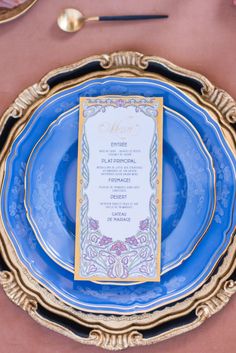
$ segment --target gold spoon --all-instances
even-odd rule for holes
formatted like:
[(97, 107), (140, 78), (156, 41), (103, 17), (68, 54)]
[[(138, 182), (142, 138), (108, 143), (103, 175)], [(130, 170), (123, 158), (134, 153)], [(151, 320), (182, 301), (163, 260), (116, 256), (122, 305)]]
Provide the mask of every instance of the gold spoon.
[(76, 9), (71, 8), (67, 8), (60, 14), (57, 20), (57, 23), (60, 29), (66, 32), (76, 32), (80, 30), (84, 25), (86, 22), (93, 21), (121, 21), (144, 20), (159, 19), (168, 18), (168, 15), (136, 15), (114, 16), (104, 16), (86, 17), (79, 11)]

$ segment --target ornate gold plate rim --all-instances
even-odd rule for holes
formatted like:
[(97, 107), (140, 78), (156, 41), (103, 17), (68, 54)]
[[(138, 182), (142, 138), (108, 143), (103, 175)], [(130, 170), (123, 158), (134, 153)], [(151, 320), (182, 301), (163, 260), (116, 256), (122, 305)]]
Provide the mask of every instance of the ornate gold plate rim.
[[(164, 340), (197, 327), (207, 319), (224, 307), (236, 290), (236, 283), (231, 277), (236, 267), (236, 243), (235, 230), (232, 236), (232, 241), (227, 253), (217, 271), (208, 282), (188, 298), (169, 307), (160, 308), (154, 312), (128, 316), (98, 315), (81, 312), (65, 304), (35, 281), (19, 260), (4, 228), (0, 221), (0, 251), (8, 269), (0, 273), (0, 282), (9, 298), (38, 322), (51, 329), (82, 343), (99, 346), (107, 349), (118, 350), (137, 345), (145, 345)], [(202, 85), (201, 96), (197, 94), (190, 88), (183, 84), (174, 83), (176, 86), (184, 90), (191, 98), (201, 102), (220, 125), (225, 137), (235, 154), (236, 148), (236, 138), (232, 126), (236, 121), (236, 103), (231, 96), (224, 91), (213, 86), (204, 76), (176, 66), (164, 59), (152, 56), (148, 56), (135, 52), (118, 52), (90, 57), (75, 64), (54, 70), (42, 78), (40, 82), (35, 84), (22, 92), (15, 101), (7, 110), (0, 120), (0, 134), (11, 116), (17, 120), (0, 154), (0, 186), (4, 176), (4, 164), (10, 144), (19, 133), (34, 109), (38, 106), (48, 97), (58, 91), (94, 77), (109, 76), (139, 76), (159, 78), (171, 82), (163, 76), (146, 70), (150, 63), (162, 64), (173, 72), (199, 81)], [(63, 73), (68, 73), (95, 62), (99, 62), (101, 70), (62, 83), (51, 89), (48, 83), (50, 80)], [(76, 334), (62, 324), (53, 322), (43, 316), (37, 308), (42, 307), (55, 314), (68, 319), (88, 329), (88, 337), (82, 337)], [(183, 317), (194, 311), (195, 319), (190, 322), (161, 333), (160, 332), (148, 338), (142, 334), (145, 330), (160, 326), (171, 320)]]
[(28, 0), (26, 1), (20, 5), (17, 6), (11, 9), (1, 10), (0, 11), (0, 24), (3, 23), (5, 23), (13, 20), (24, 14), (26, 12), (38, 1), (36, 0)]

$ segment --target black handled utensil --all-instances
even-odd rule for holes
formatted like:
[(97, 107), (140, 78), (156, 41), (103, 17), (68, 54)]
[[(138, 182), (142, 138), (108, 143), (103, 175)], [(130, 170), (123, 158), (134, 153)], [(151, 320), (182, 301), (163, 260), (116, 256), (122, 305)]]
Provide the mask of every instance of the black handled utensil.
[(66, 32), (76, 32), (80, 30), (84, 25), (86, 22), (95, 21), (129, 21), (144, 20), (163, 19), (168, 18), (168, 15), (127, 15), (121, 16), (123, 15), (115, 16), (104, 16), (86, 17), (79, 11), (76, 9), (74, 9), (69, 8), (64, 10), (58, 18), (57, 22), (60, 29)]

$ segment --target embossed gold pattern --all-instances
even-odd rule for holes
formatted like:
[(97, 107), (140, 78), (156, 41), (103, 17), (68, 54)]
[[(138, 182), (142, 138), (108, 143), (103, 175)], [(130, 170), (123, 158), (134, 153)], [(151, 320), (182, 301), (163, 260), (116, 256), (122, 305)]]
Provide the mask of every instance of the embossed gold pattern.
[(226, 121), (233, 124), (236, 123), (236, 105), (234, 99), (227, 93), (224, 90), (216, 88), (213, 88), (212, 91), (204, 92), (203, 93), (207, 100), (220, 110)]
[(43, 83), (35, 84), (22, 92), (11, 106), (11, 110), (9, 112), (10, 115), (15, 118), (19, 118), (23, 115), (25, 110), (29, 107), (36, 101), (44, 95), (48, 93), (49, 89), (49, 86), (45, 83), (41, 82)]
[(110, 333), (103, 330), (95, 329), (90, 332), (89, 338), (91, 342), (97, 346), (110, 350), (121, 350), (129, 347), (133, 347), (139, 344), (142, 340), (142, 335), (137, 331), (133, 331), (121, 334)]
[(216, 295), (212, 297), (208, 300), (200, 304), (199, 305), (196, 309), (196, 315), (203, 321), (210, 317), (222, 309), (229, 301), (231, 297), (235, 292), (236, 294), (236, 282), (232, 280), (227, 280), (223, 285), (216, 294)]
[(139, 53), (133, 52), (117, 52), (119, 53), (114, 53), (110, 55), (106, 55), (106, 54), (102, 55), (101, 59), (100, 60), (101, 66), (106, 69), (118, 67), (134, 67), (142, 69), (146, 69), (148, 66), (148, 62), (144, 55)]
[[(29, 313), (36, 321), (53, 330), (82, 343), (93, 345), (112, 350), (119, 350), (129, 347), (140, 345), (145, 345), (161, 341), (190, 330), (200, 325), (207, 319), (224, 307), (236, 291), (236, 282), (230, 278), (236, 267), (235, 253), (236, 249), (236, 242), (235, 231), (232, 235), (232, 242), (222, 263), (210, 280), (188, 298), (169, 307), (161, 308), (152, 313), (145, 313), (138, 315), (120, 316), (83, 313), (65, 304), (54, 295), (40, 285), (30, 274), (19, 259), (0, 218), (0, 251), (9, 270), (0, 272), (0, 282), (7, 295), (11, 300)], [(1, 188), (5, 170), (5, 162), (9, 148), (17, 135), (30, 118), (30, 114), (44, 99), (65, 88), (95, 77), (102, 77), (110, 75), (131, 77), (138, 76), (160, 78), (166, 81), (173, 82), (163, 76), (149, 72), (148, 67), (149, 63), (155, 63), (164, 65), (171, 71), (199, 81), (203, 87), (201, 96), (183, 84), (173, 83), (192, 98), (200, 101), (203, 106), (210, 111), (212, 116), (220, 125), (225, 137), (234, 153), (236, 149), (236, 137), (231, 125), (236, 121), (236, 103), (231, 96), (222, 90), (216, 88), (202, 75), (180, 68), (164, 59), (131, 52), (121, 52), (108, 55), (95, 56), (82, 60), (75, 64), (55, 70), (46, 75), (40, 82), (21, 93), (14, 103), (6, 112), (0, 120), (0, 133), (9, 118), (12, 114), (17, 120), (16, 125), (10, 134), (0, 154), (0, 188)], [(46, 309), (86, 327), (91, 330), (88, 337), (81, 337), (62, 325), (43, 318), (37, 311), (38, 303)], [(103, 70), (87, 74), (79, 78), (64, 82), (50, 89), (47, 81), (61, 73), (68, 73), (85, 65), (99, 61)], [(196, 319), (189, 324), (173, 328), (165, 332), (157, 334), (149, 338), (145, 338), (141, 335), (143, 330), (159, 326), (175, 318), (180, 318), (192, 312), (196, 313)]]
[(3, 289), (11, 301), (22, 308), (24, 310), (28, 312), (35, 311), (37, 308), (37, 301), (35, 300), (31, 297), (26, 294), (20, 287), (16, 281), (14, 276), (12, 272), (6, 271), (2, 271), (4, 272), (0, 272), (0, 282), (3, 288)]

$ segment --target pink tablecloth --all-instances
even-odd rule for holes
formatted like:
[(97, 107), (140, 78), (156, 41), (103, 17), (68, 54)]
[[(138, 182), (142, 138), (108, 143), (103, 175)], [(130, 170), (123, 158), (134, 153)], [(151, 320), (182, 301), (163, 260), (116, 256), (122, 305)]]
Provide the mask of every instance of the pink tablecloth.
[[(120, 50), (133, 50), (164, 57), (182, 66), (199, 72), (205, 75), (217, 85), (225, 89), (236, 98), (236, 7), (232, 6), (232, 0), (193, 0), (189, 1), (179, 0), (121, 0), (117, 1), (105, 0), (39, 0), (37, 4), (24, 16), (13, 22), (0, 26), (0, 114), (4, 111), (20, 91), (38, 80), (51, 69), (71, 63), (89, 55)], [(0, 288), (0, 353), (48, 353), (97, 352), (102, 350), (81, 345), (55, 333), (51, 332), (40, 326), (9, 301)], [(199, 328), (189, 333), (151, 347), (129, 349), (134, 352), (197, 353), (232, 353), (236, 351), (235, 335), (236, 323), (236, 295), (223, 311), (216, 315)], [(167, 21), (153, 21), (148, 23), (102, 24), (87, 25), (79, 34), (71, 35), (60, 32), (56, 26), (56, 18), (61, 9), (68, 7), (77, 7), (87, 15), (152, 12), (167, 13), (171, 16)]]

